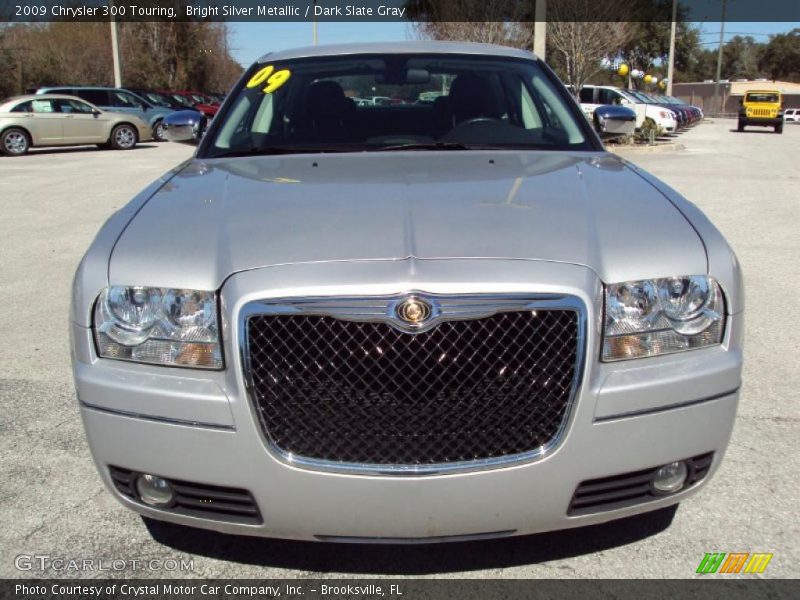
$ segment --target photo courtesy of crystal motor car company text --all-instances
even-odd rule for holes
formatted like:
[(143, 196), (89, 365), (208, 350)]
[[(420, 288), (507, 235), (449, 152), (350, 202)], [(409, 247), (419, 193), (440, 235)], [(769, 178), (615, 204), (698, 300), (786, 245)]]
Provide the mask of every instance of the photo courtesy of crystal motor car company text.
[[(665, 508), (700, 491), (719, 467), (734, 424), (742, 365), (743, 284), (738, 262), (725, 239), (700, 210), (660, 180), (606, 150), (601, 139), (635, 127), (634, 111), (616, 106), (590, 122), (549, 66), (528, 51), (476, 43), (419, 41), (315, 46), (267, 53), (245, 72), (211, 120), (200, 111), (178, 111), (162, 118), (165, 139), (198, 144), (194, 156), (138, 194), (103, 226), (76, 270), (70, 319), (74, 379), (87, 438), (100, 475), (117, 501), (151, 519), (238, 534), (301, 540), (419, 542), (505, 537), (589, 525)], [(486, 511), (480, 499), (491, 496), (494, 510)], [(445, 499), (464, 498), (456, 512)], [(359, 519), (342, 519), (343, 505)]]

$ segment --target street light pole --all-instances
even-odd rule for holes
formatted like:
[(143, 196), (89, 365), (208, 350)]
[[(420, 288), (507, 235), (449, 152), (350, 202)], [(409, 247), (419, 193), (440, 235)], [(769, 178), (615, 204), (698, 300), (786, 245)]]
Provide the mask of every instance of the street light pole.
[(535, 0), (534, 17), (534, 29), (533, 50), (540, 60), (545, 60), (546, 42), (546, 27), (547, 23), (546, 16), (546, 0)]
[(666, 95), (671, 97), (672, 93), (672, 89), (674, 72), (674, 62), (675, 46), (676, 30), (677, 8), (677, 0), (673, 0), (671, 29), (670, 34), (670, 43), (667, 74)]
[(120, 88), (122, 85), (120, 61), (119, 52), (117, 30), (117, 24), (115, 19), (112, 15), (110, 23), (111, 31), (112, 54), (113, 60), (114, 82), (115, 87)]
[(722, 108), (719, 99), (719, 89), (721, 74), (721, 69), (723, 53), (724, 30), (727, 0), (722, 0), (722, 18), (720, 32), (719, 44), (716, 71), (713, 106), (718, 114), (722, 112)]

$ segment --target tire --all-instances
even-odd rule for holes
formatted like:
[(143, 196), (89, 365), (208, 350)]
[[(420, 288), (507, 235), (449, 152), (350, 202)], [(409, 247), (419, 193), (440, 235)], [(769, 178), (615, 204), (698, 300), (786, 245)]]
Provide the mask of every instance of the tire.
[(26, 131), (20, 128), (13, 127), (4, 131), (0, 137), (0, 153), (7, 156), (21, 156), (27, 153), (31, 145), (30, 138)]
[(737, 130), (738, 132), (742, 132), (744, 131), (745, 123), (744, 121), (740, 120), (738, 122)]
[(779, 124), (774, 127), (774, 132), (778, 134), (782, 134), (783, 130), (783, 124)]
[(135, 128), (131, 125), (124, 123), (114, 127), (111, 133), (110, 142), (112, 148), (116, 150), (129, 150), (135, 147), (138, 141), (138, 136)]
[(153, 129), (153, 137), (156, 142), (162, 142), (166, 141), (164, 125), (163, 120), (159, 120), (154, 124)]

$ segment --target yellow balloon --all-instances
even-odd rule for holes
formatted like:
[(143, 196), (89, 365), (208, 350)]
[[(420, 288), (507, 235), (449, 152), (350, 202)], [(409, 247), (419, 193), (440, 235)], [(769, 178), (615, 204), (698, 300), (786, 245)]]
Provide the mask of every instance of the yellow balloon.
[(618, 75), (622, 76), (626, 76), (629, 72), (629, 67), (628, 65), (623, 63), (619, 67), (617, 71)]
[(661, 89), (665, 89), (666, 88), (666, 84), (663, 80), (661, 81), (660, 81), (658, 85)]
[(644, 77), (644, 81), (646, 84), (650, 84), (652, 81), (652, 76), (648, 74)]

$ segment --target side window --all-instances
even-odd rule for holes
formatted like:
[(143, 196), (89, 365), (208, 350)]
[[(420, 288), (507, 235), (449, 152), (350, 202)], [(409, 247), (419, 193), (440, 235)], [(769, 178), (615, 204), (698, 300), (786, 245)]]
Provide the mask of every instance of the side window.
[(33, 111), (32, 106), (32, 101), (28, 101), (17, 105), (12, 108), (10, 112), (19, 113), (28, 113)]
[(88, 104), (75, 100), (65, 99), (61, 99), (57, 101), (60, 112), (64, 113), (87, 114), (92, 113), (92, 109)]
[(619, 103), (617, 100), (615, 103), (615, 98), (616, 94), (611, 90), (602, 88), (598, 90), (598, 102), (601, 104), (612, 104)]
[(580, 102), (589, 104), (594, 102), (594, 88), (582, 87), (580, 94)]
[(135, 97), (128, 93), (116, 91), (111, 91), (110, 94), (111, 106), (126, 108), (140, 108), (141, 104)]
[(42, 114), (47, 113), (51, 113), (55, 112), (55, 108), (52, 100), (46, 99), (48, 100), (32, 100), (31, 103), (33, 112)]
[(109, 106), (108, 93), (104, 90), (76, 89), (74, 92), (75, 95), (93, 104), (100, 106)]

